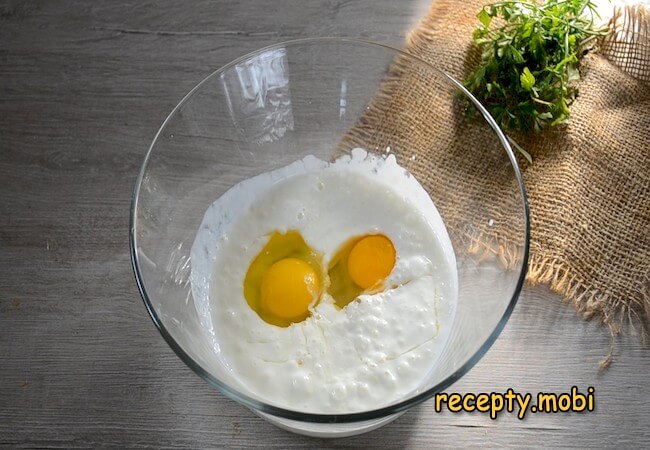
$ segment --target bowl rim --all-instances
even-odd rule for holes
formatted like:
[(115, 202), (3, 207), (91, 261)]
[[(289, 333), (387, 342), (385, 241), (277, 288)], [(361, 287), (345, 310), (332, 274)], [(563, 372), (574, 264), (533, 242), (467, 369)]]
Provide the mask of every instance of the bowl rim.
[[(374, 420), (402, 412), (429, 399), (453, 384), (478, 363), (491, 347), (503, 330), (513, 311), (524, 283), (528, 267), (530, 231), (529, 203), (521, 171), (507, 137), (483, 105), (458, 81), (448, 74), (416, 56), (390, 46), (361, 39), (340, 37), (313, 37), (285, 41), (266, 46), (241, 56), (213, 71), (190, 90), (172, 110), (160, 126), (150, 145), (142, 164), (135, 185), (131, 200), (129, 228), (129, 240), (131, 264), (139, 291), (149, 315), (165, 341), (183, 362), (198, 375), (231, 399), (250, 408), (285, 419), (316, 423), (350, 423)], [(385, 407), (354, 413), (326, 414), (302, 412), (271, 405), (257, 400), (232, 388), (207, 371), (188, 354), (173, 338), (160, 319), (145, 288), (138, 257), (136, 235), (138, 200), (143, 179), (155, 145), (169, 122), (183, 106), (206, 82), (237, 64), (265, 52), (305, 44), (331, 43), (336, 42), (383, 49), (403, 57), (414, 60), (446, 79), (471, 101), (494, 131), (507, 154), (516, 177), (523, 205), (525, 228), (524, 256), (515, 289), (501, 318), (484, 342), (466, 362), (443, 380), (425, 391)]]

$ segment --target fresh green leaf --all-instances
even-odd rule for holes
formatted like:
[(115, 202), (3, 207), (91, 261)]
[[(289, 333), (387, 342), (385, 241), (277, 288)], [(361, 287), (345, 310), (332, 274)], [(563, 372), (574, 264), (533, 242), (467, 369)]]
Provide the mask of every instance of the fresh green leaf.
[(521, 34), (521, 38), (524, 39), (529, 38), (532, 34), (534, 30), (535, 26), (535, 23), (531, 21), (525, 23), (522, 27)]
[(521, 87), (526, 91), (530, 91), (533, 89), (536, 80), (534, 76), (530, 71), (528, 67), (524, 67), (522, 74), (520, 75), (520, 79)]
[(492, 19), (488, 12), (484, 9), (478, 13), (477, 17), (484, 27), (489, 27)]
[(520, 64), (524, 63), (524, 59), (522, 53), (514, 47), (511, 47), (511, 52), (513, 59), (516, 64)]

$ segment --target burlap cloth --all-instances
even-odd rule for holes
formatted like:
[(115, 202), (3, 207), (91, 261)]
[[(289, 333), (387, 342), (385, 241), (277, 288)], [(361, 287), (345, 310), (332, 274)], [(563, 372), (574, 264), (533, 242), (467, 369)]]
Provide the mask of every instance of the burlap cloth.
[[(625, 71), (602, 56), (589, 53), (584, 59), (578, 97), (571, 107), (571, 123), (563, 128), (529, 137), (512, 136), (533, 155), (534, 163), (520, 162), (530, 203), (531, 228), (530, 253), (527, 282), (545, 284), (571, 302), (584, 318), (600, 317), (614, 336), (628, 322), (645, 340), (650, 322), (650, 85), (643, 81), (648, 79), (647, 28), (645, 44), (636, 37), (635, 50), (613, 38), (603, 45)], [(435, 114), (436, 94), (424, 79), (408, 67), (409, 62), (398, 59), (366, 113), (344, 141), (348, 147), (355, 145), (382, 149), (388, 144), (413, 152), (418, 157), (406, 165), (431, 193), (441, 186), (440, 177), (450, 172), (459, 180), (466, 174), (467, 182), (452, 193), (435, 200), (442, 203), (448, 227), (475, 214), (475, 208), (461, 205), (477, 205), (477, 199), (501, 199), (514, 181), (498, 173), (486, 184), (477, 187), (470, 175), (486, 165), (482, 149), (490, 139), (482, 132), (451, 132), (433, 121), (430, 128), (420, 122)], [(405, 51), (415, 55), (458, 79), (464, 79), (478, 60), (478, 54), (470, 41), (483, 1), (436, 0), (419, 26), (408, 35)], [(477, 251), (477, 239), (491, 242), (506, 265), (516, 267), (516, 254), (521, 255), (521, 230), (502, 230), (496, 235), (484, 221), (482, 217), (470, 231), (467, 241), (468, 249)], [(513, 210), (506, 205), (501, 208), (496, 206), (487, 214), (497, 222)], [(455, 112), (452, 117), (457, 126), (467, 118)], [(433, 141), (443, 142), (433, 152), (429, 143)], [(443, 204), (450, 195), (454, 197), (453, 207)]]

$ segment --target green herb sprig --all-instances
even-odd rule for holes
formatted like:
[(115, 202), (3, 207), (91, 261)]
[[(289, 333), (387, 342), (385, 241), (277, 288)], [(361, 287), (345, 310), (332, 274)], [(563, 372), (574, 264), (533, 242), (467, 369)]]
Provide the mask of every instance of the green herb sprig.
[(594, 26), (594, 18), (598, 17), (595, 6), (591, 0), (548, 0), (540, 4), (534, 0), (517, 0), (513, 1), (501, 1), (484, 6), (477, 16), (480, 22), (473, 34), (473, 40), (481, 52), (480, 63), (467, 79), (464, 84), (487, 108), (503, 129), (519, 131), (526, 133), (567, 122), (570, 114), (569, 106), (577, 94), (576, 84), (580, 77), (580, 59), (587, 50), (589, 42), (600, 36), (607, 34), (607, 28)]

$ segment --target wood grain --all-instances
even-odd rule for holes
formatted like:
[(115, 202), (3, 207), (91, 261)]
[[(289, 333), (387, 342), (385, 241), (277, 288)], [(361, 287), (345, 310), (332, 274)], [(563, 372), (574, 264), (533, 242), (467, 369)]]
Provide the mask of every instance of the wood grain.
[(217, 67), (250, 50), (282, 40), (312, 36), (335, 35), (361, 37), (397, 46), (427, 8), (426, 1), (396, 2), (388, 0), (245, 1), (138, 2), (3, 1), (0, 6), (0, 446), (57, 448), (82, 447), (251, 447), (260, 445), (279, 448), (334, 447), (414, 448), (487, 446), (649, 446), (650, 355), (634, 336), (618, 339), (615, 364), (605, 373), (598, 372), (598, 362), (607, 352), (610, 338), (597, 324), (584, 322), (543, 287), (526, 289), (503, 335), (478, 366), (452, 388), (461, 392), (515, 389), (522, 391), (567, 391), (572, 385), (596, 387), (596, 412), (583, 414), (534, 415), (521, 422), (506, 414), (495, 421), (478, 414), (436, 414), (430, 401), (416, 408), (393, 423), (368, 435), (329, 442), (291, 435), (264, 422), (199, 379), (168, 349), (147, 315), (134, 283), (128, 256), (128, 215), (131, 192), (142, 158), (161, 122), (186, 91)]

